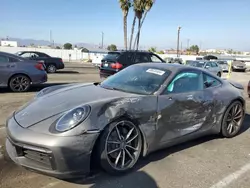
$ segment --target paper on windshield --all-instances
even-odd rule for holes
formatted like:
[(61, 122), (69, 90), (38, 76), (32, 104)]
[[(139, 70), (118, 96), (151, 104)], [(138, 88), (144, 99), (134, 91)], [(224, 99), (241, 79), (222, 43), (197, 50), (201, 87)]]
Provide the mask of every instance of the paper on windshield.
[(161, 76), (166, 72), (158, 69), (151, 69), (151, 68), (146, 71), (146, 72), (156, 74)]

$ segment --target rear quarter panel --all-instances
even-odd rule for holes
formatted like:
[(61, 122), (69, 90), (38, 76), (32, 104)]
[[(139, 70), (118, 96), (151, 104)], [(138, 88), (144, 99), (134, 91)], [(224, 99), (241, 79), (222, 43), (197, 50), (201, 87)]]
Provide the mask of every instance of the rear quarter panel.
[(214, 110), (215, 108), (214, 115), (214, 124), (217, 125), (213, 128), (216, 132), (220, 131), (221, 126), (221, 122), (224, 114), (227, 109), (232, 102), (236, 100), (240, 100), (243, 101), (244, 109), (245, 107), (245, 102), (243, 94), (243, 90), (238, 89), (232, 86), (229, 82), (225, 81), (224, 81), (222, 85), (213, 89), (214, 88), (211, 88), (214, 95), (214, 105), (215, 103)]
[(44, 71), (39, 70), (36, 68), (35, 67), (36, 61), (28, 61), (26, 62), (19, 62), (15, 63), (16, 65), (16, 66), (11, 73), (10, 77), (17, 74), (24, 74), (28, 76), (33, 84), (46, 82), (47, 80), (47, 73)]

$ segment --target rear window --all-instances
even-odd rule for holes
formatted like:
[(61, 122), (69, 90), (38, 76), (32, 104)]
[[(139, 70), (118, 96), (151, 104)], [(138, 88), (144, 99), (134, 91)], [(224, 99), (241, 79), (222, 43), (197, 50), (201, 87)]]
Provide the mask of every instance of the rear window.
[(109, 53), (102, 59), (111, 60), (117, 60), (120, 55), (120, 53), (116, 52), (111, 52), (113, 53)]
[(198, 61), (190, 61), (185, 64), (188, 65), (196, 67), (203, 67), (205, 63), (206, 62)]

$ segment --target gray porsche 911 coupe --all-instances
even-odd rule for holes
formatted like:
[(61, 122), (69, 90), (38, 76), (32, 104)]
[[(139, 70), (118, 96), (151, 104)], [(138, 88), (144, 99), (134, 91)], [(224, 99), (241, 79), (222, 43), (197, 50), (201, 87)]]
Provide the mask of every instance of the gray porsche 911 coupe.
[(235, 137), (241, 128), (245, 113), (245, 102), (243, 98), (243, 87), (239, 84), (224, 80), (202, 69), (176, 64), (150, 63), (143, 63), (130, 66), (100, 83), (73, 84), (49, 87), (39, 92), (34, 99), (13, 114), (7, 121), (7, 133), (6, 148), (9, 155), (12, 160), (25, 168), (62, 179), (82, 176), (89, 173), (92, 169), (91, 164), (96, 164), (106, 172), (117, 175), (127, 172), (135, 166), (140, 156), (145, 156), (153, 151), (209, 134), (220, 134), (226, 138)]

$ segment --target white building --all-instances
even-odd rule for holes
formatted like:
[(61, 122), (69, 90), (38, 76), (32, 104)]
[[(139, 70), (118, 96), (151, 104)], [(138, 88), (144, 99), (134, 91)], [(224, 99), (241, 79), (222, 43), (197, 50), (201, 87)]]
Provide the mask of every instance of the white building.
[(17, 47), (18, 46), (17, 41), (13, 41), (3, 40), (1, 42), (1, 46), (15, 47)]

